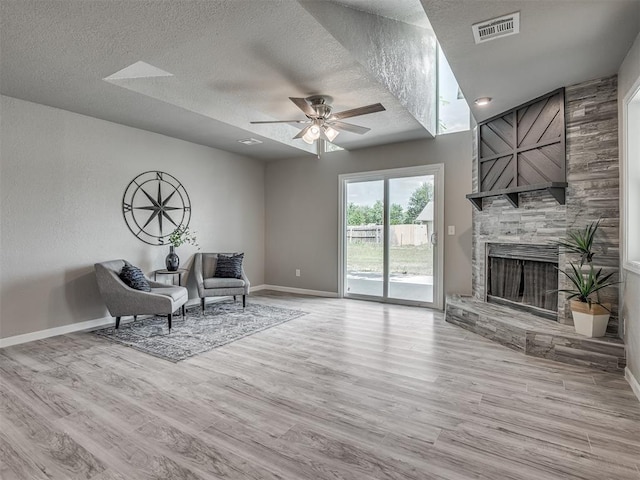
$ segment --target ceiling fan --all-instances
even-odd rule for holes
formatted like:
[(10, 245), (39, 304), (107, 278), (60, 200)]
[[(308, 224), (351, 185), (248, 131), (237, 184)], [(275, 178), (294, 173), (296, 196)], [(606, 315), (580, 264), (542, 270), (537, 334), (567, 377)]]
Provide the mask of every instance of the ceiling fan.
[(293, 139), (299, 138), (311, 145), (315, 141), (319, 139), (331, 142), (336, 138), (340, 131), (344, 131), (361, 135), (367, 133), (370, 128), (360, 126), (344, 122), (343, 119), (378, 112), (386, 110), (382, 104), (378, 103), (332, 114), (332, 97), (324, 95), (316, 95), (304, 98), (288, 97), (305, 115), (307, 120), (252, 121), (250, 124), (290, 123), (307, 125)]

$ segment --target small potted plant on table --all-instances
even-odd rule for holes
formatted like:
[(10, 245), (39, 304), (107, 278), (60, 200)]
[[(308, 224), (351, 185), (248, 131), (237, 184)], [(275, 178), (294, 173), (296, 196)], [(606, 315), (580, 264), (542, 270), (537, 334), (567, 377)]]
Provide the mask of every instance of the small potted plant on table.
[(579, 264), (571, 263), (568, 271), (560, 270), (569, 280), (571, 288), (558, 290), (568, 294), (575, 329), (577, 333), (590, 337), (601, 337), (605, 335), (610, 315), (610, 305), (601, 304), (599, 292), (603, 289), (619, 283), (611, 280), (615, 272), (604, 274), (601, 268), (596, 270), (593, 264), (593, 244), (596, 233), (600, 224), (600, 220), (590, 224), (582, 230), (568, 231), (568, 238), (557, 243), (569, 252), (580, 255)]
[(178, 271), (180, 259), (175, 252), (175, 249), (181, 245), (186, 243), (197, 247), (198, 245), (195, 232), (191, 232), (187, 226), (180, 226), (172, 232), (169, 237), (170, 251), (166, 258), (166, 267), (168, 271)]

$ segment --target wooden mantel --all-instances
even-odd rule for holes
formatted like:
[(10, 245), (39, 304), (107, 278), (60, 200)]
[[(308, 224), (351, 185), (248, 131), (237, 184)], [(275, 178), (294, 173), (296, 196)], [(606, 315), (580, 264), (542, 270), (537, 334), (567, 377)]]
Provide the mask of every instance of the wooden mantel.
[(512, 205), (517, 209), (519, 205), (519, 193), (547, 190), (561, 205), (565, 205), (565, 190), (568, 184), (565, 182), (547, 182), (542, 184), (532, 185), (526, 185), (498, 190), (467, 194), (466, 198), (470, 200), (477, 210), (481, 211), (483, 207), (483, 198), (497, 196), (505, 198)]

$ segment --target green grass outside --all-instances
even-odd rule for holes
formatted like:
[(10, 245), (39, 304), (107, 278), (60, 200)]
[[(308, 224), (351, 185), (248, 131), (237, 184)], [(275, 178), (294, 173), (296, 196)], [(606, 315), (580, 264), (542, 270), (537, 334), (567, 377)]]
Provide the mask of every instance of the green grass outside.
[[(390, 273), (401, 273), (421, 275), (433, 275), (433, 246), (428, 244), (417, 246), (394, 246), (390, 247)], [(347, 271), (352, 272), (382, 272), (383, 252), (383, 244), (365, 243), (355, 242), (347, 244)]]

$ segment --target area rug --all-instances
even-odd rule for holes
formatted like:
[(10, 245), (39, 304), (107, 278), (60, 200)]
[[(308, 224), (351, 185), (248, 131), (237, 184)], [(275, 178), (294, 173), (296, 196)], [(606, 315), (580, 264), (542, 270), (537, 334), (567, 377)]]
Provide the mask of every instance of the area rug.
[(207, 305), (204, 314), (199, 306), (188, 309), (186, 319), (180, 316), (173, 317), (171, 333), (169, 334), (166, 316), (157, 316), (139, 319), (135, 321), (123, 324), (116, 330), (113, 326), (91, 332), (101, 337), (133, 348), (138, 350), (173, 362), (177, 362), (291, 320), (307, 314), (307, 312), (249, 302), (243, 312), (241, 303), (222, 302)]

